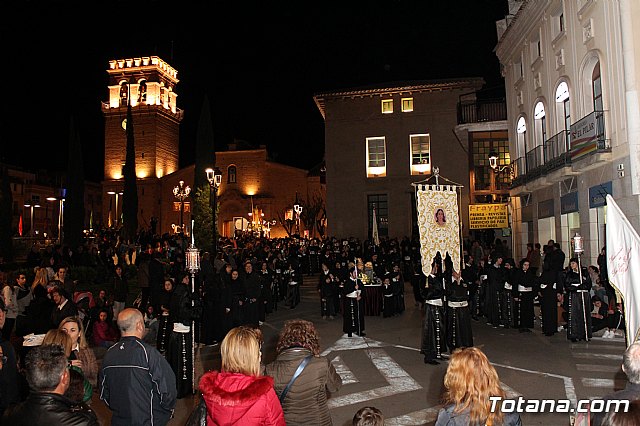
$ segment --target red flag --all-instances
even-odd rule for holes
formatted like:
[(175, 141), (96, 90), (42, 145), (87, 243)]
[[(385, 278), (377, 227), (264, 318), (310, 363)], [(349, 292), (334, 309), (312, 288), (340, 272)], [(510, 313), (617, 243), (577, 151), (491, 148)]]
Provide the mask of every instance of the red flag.
[(18, 229), (19, 233), (19, 237), (20, 235), (22, 238), (23, 232), (23, 220), (22, 215), (20, 215)]

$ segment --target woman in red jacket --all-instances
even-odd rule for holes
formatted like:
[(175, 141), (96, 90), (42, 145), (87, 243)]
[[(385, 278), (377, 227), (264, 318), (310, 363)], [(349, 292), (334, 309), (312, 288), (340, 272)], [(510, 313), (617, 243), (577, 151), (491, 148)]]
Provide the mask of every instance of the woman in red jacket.
[(260, 375), (260, 361), (261, 357), (259, 339), (255, 331), (251, 328), (242, 326), (231, 329), (221, 344), (222, 367), (220, 372), (212, 371), (205, 374), (200, 381), (199, 388), (203, 395), (207, 410), (207, 425), (231, 424), (240, 426), (245, 425), (285, 425), (282, 408), (273, 387), (273, 378)]

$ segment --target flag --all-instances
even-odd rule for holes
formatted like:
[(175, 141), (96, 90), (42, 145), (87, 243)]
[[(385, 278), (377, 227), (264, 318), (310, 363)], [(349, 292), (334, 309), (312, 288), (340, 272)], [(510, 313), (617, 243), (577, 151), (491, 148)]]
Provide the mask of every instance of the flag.
[(23, 219), (22, 215), (20, 215), (18, 227), (19, 236), (23, 237)]
[(373, 206), (373, 215), (372, 219), (373, 223), (372, 232), (372, 239), (375, 246), (379, 246), (380, 243), (379, 240), (378, 226), (377, 222), (376, 211), (375, 206)]
[(111, 214), (112, 214), (111, 210), (109, 210), (108, 219), (108, 228), (111, 228), (112, 226), (112, 219)]
[(611, 195), (607, 194), (606, 199), (607, 207), (606, 240), (606, 249), (608, 276), (610, 283), (622, 296), (624, 304), (624, 317), (626, 328), (626, 342), (628, 346), (636, 341), (640, 327), (640, 316), (638, 310), (640, 299), (640, 268), (640, 238)]

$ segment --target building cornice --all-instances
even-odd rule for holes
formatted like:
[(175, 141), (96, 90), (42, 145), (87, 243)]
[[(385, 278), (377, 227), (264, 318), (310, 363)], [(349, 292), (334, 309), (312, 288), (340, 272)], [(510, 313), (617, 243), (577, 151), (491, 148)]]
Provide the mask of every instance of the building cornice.
[(352, 88), (322, 93), (314, 94), (314, 102), (324, 118), (325, 116), (325, 101), (331, 99), (337, 99), (378, 96), (415, 93), (442, 91), (450, 90), (463, 89), (479, 90), (485, 83), (484, 79), (480, 77), (474, 77), (470, 78), (448, 79), (394, 83), (390, 83), (386, 85), (381, 85)]
[(511, 57), (516, 53), (523, 48), (523, 44), (533, 29), (540, 26), (545, 11), (550, 4), (551, 0), (525, 0), (498, 42), (494, 50), (500, 62), (504, 64), (508, 63)]

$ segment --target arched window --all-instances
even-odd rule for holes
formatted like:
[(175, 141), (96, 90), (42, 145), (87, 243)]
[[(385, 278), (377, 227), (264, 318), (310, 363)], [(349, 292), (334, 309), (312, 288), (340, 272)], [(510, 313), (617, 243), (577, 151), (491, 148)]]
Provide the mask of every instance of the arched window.
[(536, 141), (536, 146), (542, 146), (547, 139), (546, 128), (546, 114), (544, 104), (540, 101), (536, 103), (534, 110), (534, 122)]
[(138, 94), (139, 94), (138, 98), (138, 102), (139, 104), (145, 102), (146, 102), (147, 96), (147, 87), (146, 80), (141, 80), (139, 83), (139, 89)]
[(120, 105), (125, 107), (128, 103), (128, 86), (126, 82), (122, 82), (120, 85)]
[(524, 157), (526, 154), (526, 134), (527, 128), (525, 119), (522, 115), (518, 120), (516, 129), (517, 135), (517, 152), (519, 157)]
[(602, 92), (602, 86), (600, 70), (600, 64), (601, 63), (597, 62), (593, 69), (592, 76), (592, 87), (593, 99), (594, 111), (599, 112), (604, 111)]
[(230, 165), (227, 170), (228, 182), (229, 184), (238, 182), (237, 181), (236, 170), (236, 166), (232, 165)]
[(563, 81), (557, 86), (555, 98), (557, 113), (560, 125), (559, 129), (566, 131), (566, 144), (564, 153), (568, 151), (570, 142), (570, 129), (571, 123), (570, 100), (569, 88), (567, 83)]

